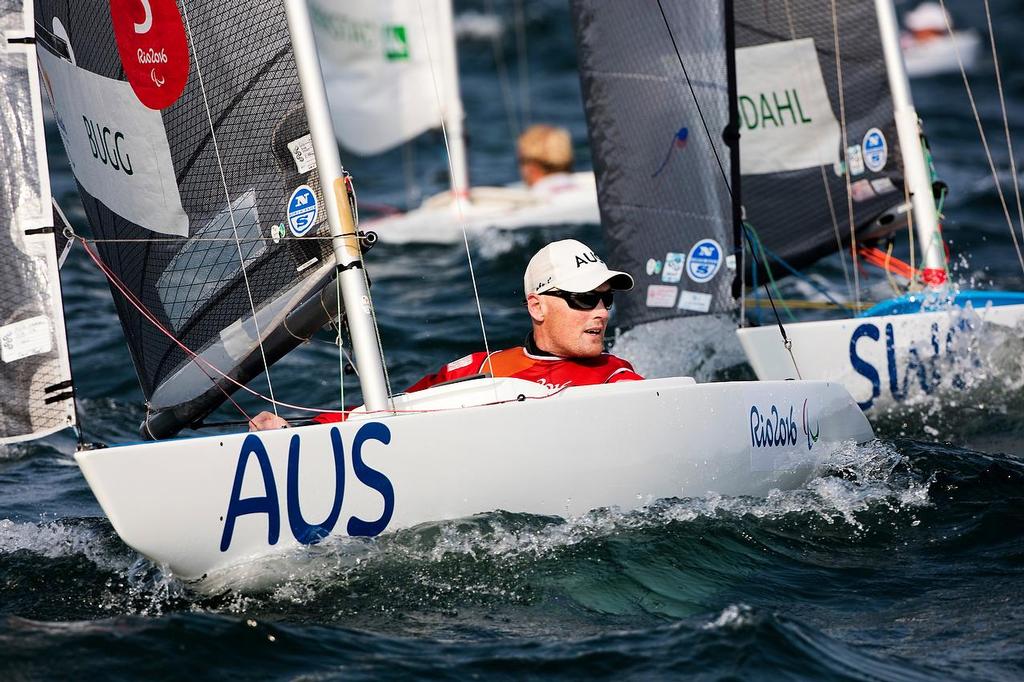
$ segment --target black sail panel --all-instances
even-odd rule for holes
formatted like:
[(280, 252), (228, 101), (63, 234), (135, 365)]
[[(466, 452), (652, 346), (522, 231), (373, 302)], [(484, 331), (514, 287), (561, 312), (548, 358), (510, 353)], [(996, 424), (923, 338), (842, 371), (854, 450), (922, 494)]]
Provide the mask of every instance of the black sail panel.
[[(42, 72), (101, 258), (130, 292), (112, 291), (143, 392), (152, 411), (173, 411), (162, 437), (210, 413), (235, 386), (220, 375), (246, 380), (262, 370), (264, 352), (279, 358), (283, 349), (260, 350), (260, 341), (277, 336), (297, 345), (294, 335), (280, 333), (288, 313), (321, 289), (333, 268), (327, 221), (283, 5), (277, 1), (244, 6), (222, 0), (152, 0), (152, 16), (117, 15), (132, 3), (86, 3), (37, 0), (36, 16)], [(154, 28), (166, 45), (135, 50), (135, 42)], [(177, 49), (188, 58), (176, 62)]]
[[(870, 0), (838, 3), (835, 25), (829, 4), (804, 0), (734, 0), (738, 71), (744, 217), (768, 250), (795, 267), (802, 267), (838, 250), (837, 235), (845, 248), (850, 242), (850, 197), (855, 228), (866, 237), (879, 218), (904, 202), (902, 168), (874, 2)], [(844, 146), (840, 128), (845, 109), (846, 141)], [(836, 35), (839, 43), (839, 62), (837, 67)]]
[(734, 306), (731, 290), (735, 267), (733, 205), (728, 180), (732, 172), (730, 151), (721, 137), (730, 120), (728, 63), (724, 35), (725, 20), (723, 3), (694, 0), (658, 4), (655, 0), (572, 0), (572, 9), (590, 142), (597, 179), (600, 210), (610, 265), (634, 274), (638, 286), (617, 305), (617, 324), (627, 327), (644, 322), (697, 313), (726, 311)]

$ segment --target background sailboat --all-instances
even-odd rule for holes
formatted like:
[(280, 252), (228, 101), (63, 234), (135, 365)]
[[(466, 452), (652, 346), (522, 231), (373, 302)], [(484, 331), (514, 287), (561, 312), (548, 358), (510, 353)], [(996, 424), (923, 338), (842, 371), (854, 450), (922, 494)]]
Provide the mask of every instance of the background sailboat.
[[(574, 3), (604, 229), (617, 266), (639, 272), (641, 284), (621, 309), (616, 322), (627, 329), (620, 351), (635, 353), (638, 325), (732, 309), (735, 297), (743, 327), (737, 332), (748, 360), (760, 378), (812, 377), (844, 382), (865, 409), (888, 407), (945, 385), (958, 391), (983, 373), (966, 369), (980, 365), (991, 375), (990, 354), (975, 344), (996, 326), (1011, 330), (1024, 314), (1019, 294), (1000, 292), (965, 294), (943, 289), (948, 274), (929, 167), (899, 56), (891, 5), (887, 5), (891, 31), (885, 36), (873, 2), (847, 3), (833, 15), (810, 3), (727, 2), (724, 36), (713, 32), (721, 16), (703, 17), (708, 37), (670, 23), (668, 3), (648, 2), (635, 11), (647, 18), (620, 17), (619, 23), (590, 23), (590, 3)], [(926, 295), (903, 297), (860, 316), (861, 249), (907, 227), (912, 206), (913, 248), (922, 250), (912, 276)], [(639, 43), (656, 44), (650, 62), (675, 64), (675, 73), (656, 67), (650, 77), (673, 94), (638, 92), (625, 87), (618, 63), (627, 63)], [(702, 341), (697, 324), (662, 335), (658, 357), (687, 357), (692, 349), (722, 344), (723, 325), (700, 322), (710, 330)], [(786, 275), (800, 277), (799, 286), (816, 299), (810, 306), (833, 309), (844, 320), (804, 322), (816, 313), (792, 314), (774, 282)], [(856, 266), (843, 263), (850, 294), (836, 293), (833, 285), (802, 274), (800, 269), (828, 255), (857, 248)], [(717, 50), (735, 56), (734, 82), (701, 69)], [(893, 253), (870, 251), (866, 255), (882, 266), (895, 262)], [(755, 284), (773, 288), (775, 301), (764, 300)], [(780, 332), (778, 316), (783, 314), (788, 343)], [(722, 134), (737, 142), (727, 149)]]
[[(899, 48), (895, 12), (890, 1), (851, 3), (825, 21), (809, 6), (787, 3), (796, 9), (786, 14), (782, 3), (737, 2), (736, 36), (742, 51), (782, 45), (781, 40), (813, 38), (822, 72), (832, 71), (836, 78), (830, 99), (843, 124), (842, 180), (848, 214), (856, 225), (855, 206), (862, 211), (880, 196), (906, 196), (913, 209), (908, 252), (911, 259), (920, 251), (920, 270), (900, 264), (908, 283), (904, 295), (882, 302), (846, 319), (788, 324), (793, 349), (779, 347), (772, 327), (747, 327), (738, 332), (748, 358), (759, 378), (812, 377), (841, 381), (851, 390), (863, 408), (879, 412), (939, 391), (956, 393), (962, 400), (964, 388), (979, 387), (1002, 373), (1021, 369), (998, 359), (992, 340), (1001, 332), (1013, 334), (1024, 322), (1024, 292), (958, 290), (950, 276), (936, 202), (945, 199), (945, 186), (935, 180)], [(801, 242), (815, 225), (771, 210), (772, 204), (756, 191), (758, 179), (743, 179), (747, 223), (798, 234)], [(869, 128), (857, 118), (854, 103), (861, 99), (865, 78), (883, 93), (893, 112), (875, 111), (888, 121)], [(847, 306), (857, 308), (861, 297), (858, 264), (860, 255), (887, 268), (892, 254), (854, 248), (853, 267), (846, 272), (851, 294)], [(877, 233), (843, 234), (842, 222), (837, 219), (835, 246), (878, 241)], [(800, 264), (762, 250), (762, 260), (794, 271)], [(831, 192), (827, 201), (810, 199), (807, 204), (835, 208)], [(886, 80), (871, 77), (871, 63), (884, 69)], [(877, 50), (875, 58), (858, 59), (864, 49)], [(758, 160), (766, 157), (762, 149), (754, 147), (751, 156)], [(775, 180), (783, 186), (790, 178), (781, 175)]]
[[(590, 171), (568, 174), (554, 192), (532, 191), (520, 183), (504, 186), (471, 186), (451, 0), (363, 0), (341, 3), (330, 0), (311, 0), (311, 8), (338, 138), (344, 148), (360, 155), (375, 155), (406, 143), (425, 132), (443, 128), (448, 157), (451, 189), (426, 199), (421, 206), (401, 214), (366, 220), (363, 225), (378, 232), (383, 242), (452, 242), (461, 239), (463, 227), (476, 231), (490, 227), (507, 229), (563, 224), (596, 224), (599, 219), (593, 175)], [(510, 169), (515, 155), (515, 140), (510, 138), (507, 147)]]

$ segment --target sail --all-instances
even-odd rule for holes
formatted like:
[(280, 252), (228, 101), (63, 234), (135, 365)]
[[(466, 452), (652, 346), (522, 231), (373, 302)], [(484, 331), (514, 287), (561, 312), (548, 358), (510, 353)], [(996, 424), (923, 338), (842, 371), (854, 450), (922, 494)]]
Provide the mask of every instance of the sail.
[[(904, 201), (902, 170), (874, 0), (836, 3), (836, 24), (828, 5), (808, 0), (734, 0), (738, 107), (740, 115), (742, 191), (745, 218), (767, 249), (797, 269), (838, 250), (837, 235), (847, 247), (850, 240), (850, 213), (858, 233), (867, 236), (879, 218)], [(841, 125), (845, 114), (845, 142)]]
[(195, 2), (112, 0), (98, 4), (37, 0), (35, 11), (42, 78), (72, 167), (101, 261), (111, 270), (114, 299), (149, 411), (146, 436), (166, 437), (212, 412), (239, 383), (252, 378), (327, 319), (310, 319), (306, 332), (285, 325), (293, 311), (320, 291), (335, 266), (324, 207), (283, 6), (273, 1), (239, 11), (237, 3), (220, 0)]
[(381, 153), (440, 125), (441, 121), (461, 121), (463, 115), (457, 80), (451, 0), (310, 0), (310, 7), (337, 136), (344, 147), (360, 155)]
[(733, 308), (732, 285), (735, 265), (734, 198), (730, 191), (735, 160), (722, 135), (730, 122), (729, 54), (723, 37), (726, 19), (723, 3), (694, 0), (659, 4), (656, 0), (572, 0), (572, 7), (582, 85), (606, 246), (611, 266), (633, 273), (638, 286), (617, 304), (616, 323), (623, 327), (675, 316), (724, 311)]
[(36, 438), (74, 424), (75, 417), (53, 228), (54, 223), (35, 53), (30, 4), (9, 1), (0, 4), (0, 148), (3, 158), (0, 168), (0, 444)]

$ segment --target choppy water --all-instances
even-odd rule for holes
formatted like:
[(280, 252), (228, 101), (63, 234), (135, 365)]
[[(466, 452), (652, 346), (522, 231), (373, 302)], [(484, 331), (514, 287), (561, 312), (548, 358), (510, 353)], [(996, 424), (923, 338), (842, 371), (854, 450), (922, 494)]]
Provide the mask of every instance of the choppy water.
[[(668, 499), (636, 513), (601, 509), (573, 520), (498, 513), (411, 529), (370, 542), (333, 540), (282, 560), (250, 565), (217, 577), (224, 590), (202, 597), (125, 547), (107, 523), (73, 461), (70, 435), (0, 450), (0, 679), (71, 677), (340, 679), (394, 677), (805, 679), (1020, 679), (1024, 672), (1024, 466), (1020, 454), (1024, 409), (1014, 385), (953, 405), (953, 396), (939, 396), (876, 421), (880, 441), (841, 452), (804, 489), (757, 498)], [(380, 247), (368, 256), (392, 380), (402, 387), (439, 364), (482, 346), (463, 246)], [(946, 231), (965, 258), (962, 277), (1019, 290), (1021, 274), (958, 75), (914, 83), (941, 172), (953, 188)], [(106, 284), (78, 250), (62, 272), (74, 369), (86, 436), (101, 443), (132, 440), (144, 412)], [(457, 2), (473, 176), (483, 184), (514, 180), (512, 141), (494, 72), (492, 3), (509, 29), (509, 2)], [(528, 2), (532, 118), (568, 125), (580, 143), (586, 138), (566, 7), (559, 1)], [(490, 234), (471, 241), (489, 340), (495, 346), (517, 344), (525, 330), (515, 285), (532, 251), (569, 231), (555, 227), (538, 232)], [(671, 373), (680, 362), (703, 378), (749, 378), (737, 349), (721, 346), (732, 325), (706, 321), (688, 330), (687, 357), (666, 359), (664, 337), (623, 339), (620, 351), (653, 373)], [(335, 404), (337, 385), (323, 369), (337, 364), (327, 337), (286, 357), (274, 370), (275, 391), (307, 404)], [(1012, 48), (1024, 21), (1013, 1), (994, 2), (1013, 128), (1024, 124), (1024, 58)], [(347, 158), (364, 200), (404, 204), (408, 197), (400, 152), (376, 159)], [(1002, 127), (993, 80), (984, 58), (972, 78), (991, 141)], [(426, 194), (444, 187), (443, 158), (431, 140), (417, 144), (418, 189)], [(53, 155), (54, 192), (80, 224), (66, 161)], [(961, 24), (984, 25), (980, 2), (951, 4)], [(839, 262), (824, 262), (815, 275), (842, 283)], [(572, 234), (599, 244), (599, 230), (574, 230)], [(1021, 340), (1007, 339), (1011, 354)]]

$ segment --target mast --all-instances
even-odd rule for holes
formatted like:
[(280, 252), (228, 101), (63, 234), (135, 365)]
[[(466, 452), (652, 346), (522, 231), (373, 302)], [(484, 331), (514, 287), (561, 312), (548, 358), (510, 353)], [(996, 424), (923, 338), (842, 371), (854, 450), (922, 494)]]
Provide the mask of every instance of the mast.
[(947, 279), (945, 253), (933, 193), (921, 140), (919, 120), (913, 102), (908, 78), (899, 43), (898, 21), (892, 0), (875, 0), (876, 11), (883, 50), (894, 107), (894, 115), (907, 183), (911, 198), (916, 231), (922, 254), (924, 283), (936, 287), (945, 284)]
[(444, 39), (439, 55), (442, 65), (438, 86), (442, 91), (439, 96), (445, 124), (451, 164), (451, 186), (453, 194), (459, 195), (463, 198), (469, 198), (469, 184), (466, 139), (463, 125), (464, 115), (460, 92), (457, 52), (451, 0), (441, 0), (438, 4), (440, 32)]
[(310, 18), (305, 0), (284, 0), (285, 8), (316, 158), (326, 204), (340, 284), (364, 401), (368, 412), (388, 410), (388, 396), (377, 331), (372, 316), (372, 309), (363, 269), (362, 257), (355, 231), (344, 175), (332, 122)]

